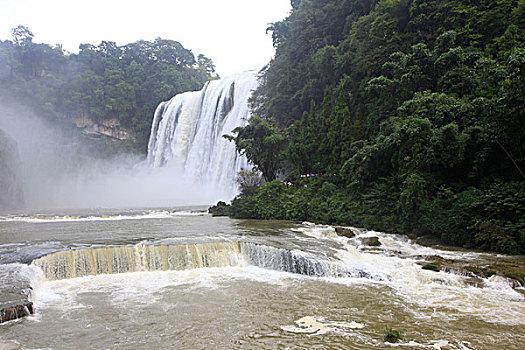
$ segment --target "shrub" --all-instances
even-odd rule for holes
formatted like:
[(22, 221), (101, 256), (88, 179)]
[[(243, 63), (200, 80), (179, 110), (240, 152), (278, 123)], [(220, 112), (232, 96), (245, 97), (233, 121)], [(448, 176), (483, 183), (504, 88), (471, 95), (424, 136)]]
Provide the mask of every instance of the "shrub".
[(289, 201), (288, 188), (282, 183), (276, 180), (269, 182), (260, 188), (255, 196), (255, 210), (258, 216), (263, 219), (288, 219), (287, 214), (285, 209)]
[(402, 334), (400, 331), (392, 329), (393, 328), (386, 327), (384, 331), (384, 341), (386, 342), (395, 343), (402, 339), (403, 339)]

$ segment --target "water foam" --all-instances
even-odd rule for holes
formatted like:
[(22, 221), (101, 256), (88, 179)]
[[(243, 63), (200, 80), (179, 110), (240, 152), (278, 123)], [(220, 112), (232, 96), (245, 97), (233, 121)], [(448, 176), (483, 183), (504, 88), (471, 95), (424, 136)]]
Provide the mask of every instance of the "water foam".
[[(62, 251), (34, 260), (33, 265), (42, 268), (42, 275), (51, 280), (55, 279), (79, 277), (84, 278), (89, 275), (115, 273), (144, 273), (149, 270), (158, 273), (177, 271), (179, 277), (203, 274), (201, 270), (218, 271), (218, 275), (224, 276), (228, 275), (251, 279), (262, 271), (279, 279), (288, 278), (315, 278), (330, 283), (354, 285), (363, 283), (383, 285), (394, 291), (395, 295), (411, 305), (408, 309), (417, 317), (435, 317), (452, 318), (473, 316), (491, 322), (512, 325), (525, 324), (525, 298), (505, 281), (496, 278), (484, 279), (484, 283), (477, 287), (469, 285), (463, 276), (441, 271), (437, 272), (420, 269), (421, 256), (403, 255), (402, 250), (412, 252), (420, 250), (412, 242), (397, 236), (367, 231), (357, 231), (356, 238), (337, 237), (332, 235), (332, 228), (325, 226), (305, 225), (305, 230), (297, 232), (312, 237), (318, 236), (336, 242), (335, 258), (319, 257), (315, 253), (274, 247), (251, 242), (231, 241), (208, 242), (191, 244), (153, 245), (146, 242), (134, 246), (116, 247), (103, 247)], [(361, 243), (364, 237), (378, 236), (383, 245), (371, 251)], [(438, 251), (430, 254), (432, 248), (425, 248), (430, 255), (436, 255)], [(398, 255), (392, 255), (391, 251), (401, 251)], [(107, 276), (102, 279), (113, 279)]]
[(349, 329), (361, 329), (365, 327), (365, 325), (354, 321), (350, 322), (345, 322), (327, 321), (324, 317), (320, 316), (306, 316), (293, 322), (299, 327), (289, 326), (281, 326), (281, 329), (287, 332), (302, 334), (315, 335), (323, 335), (334, 332), (336, 333), (340, 332), (344, 332)]
[(204, 211), (197, 211), (183, 210), (179, 211), (157, 210), (153, 210), (135, 214), (101, 215), (91, 215), (87, 216), (75, 215), (50, 216), (42, 215), (20, 216), (0, 216), (0, 221), (11, 222), (43, 223), (74, 222), (105, 221), (137, 220), (150, 219), (158, 219), (173, 218), (183, 216), (201, 216), (207, 213)]
[[(465, 282), (466, 277), (442, 271), (438, 272), (423, 270), (419, 264), (422, 255), (433, 256), (438, 255), (458, 258), (473, 259), (487, 254), (471, 252), (451, 252), (420, 246), (405, 238), (394, 235), (372, 231), (354, 230), (357, 234), (355, 238), (335, 237), (331, 239), (342, 244), (340, 249), (336, 249), (336, 255), (345, 266), (351, 266), (359, 270), (380, 276), (380, 280), (395, 291), (400, 296), (411, 303), (430, 310), (454, 310), (463, 315), (469, 315), (478, 317), (487, 321), (512, 325), (525, 324), (525, 297), (511, 287), (507, 281), (496, 278), (484, 279), (483, 287), (474, 287)], [(304, 232), (310, 236), (328, 238), (332, 237), (330, 227), (323, 225), (314, 225), (308, 224)], [(378, 237), (382, 245), (371, 250), (361, 243), (363, 238)], [(343, 278), (330, 280), (337, 283), (356, 284), (354, 279)], [(363, 279), (359, 283), (371, 283), (373, 280)], [(449, 317), (443, 312), (442, 317)], [(377, 279), (372, 282), (377, 284)]]
[(208, 290), (221, 288), (221, 283), (237, 280), (247, 280), (259, 283), (282, 285), (293, 276), (284, 272), (268, 270), (252, 266), (235, 266), (233, 267), (209, 268), (198, 268), (189, 270), (171, 271), (148, 271), (124, 273), (120, 274), (88, 276), (71, 279), (49, 281), (41, 280), (43, 282), (37, 284), (32, 300), (38, 308), (49, 308), (70, 309), (85, 308), (86, 306), (80, 302), (78, 296), (85, 293), (96, 293), (102, 291), (109, 291), (111, 303), (115, 305), (125, 305), (130, 303), (147, 304), (153, 304), (158, 303), (165, 289), (183, 288), (185, 293), (204, 293)]

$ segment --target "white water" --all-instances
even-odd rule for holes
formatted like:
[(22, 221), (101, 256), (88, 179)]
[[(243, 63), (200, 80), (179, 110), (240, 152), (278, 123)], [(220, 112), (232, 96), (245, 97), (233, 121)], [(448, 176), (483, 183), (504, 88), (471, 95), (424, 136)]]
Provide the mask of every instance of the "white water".
[[(334, 227), (304, 222), (305, 226), (292, 230), (302, 234), (295, 237), (299, 239), (305, 239), (304, 235), (311, 237), (315, 240), (324, 239), (342, 244), (342, 249), (336, 249), (336, 257), (340, 259), (343, 265), (350, 266), (359, 271), (366, 271), (373, 277), (373, 273), (405, 299), (422, 307), (435, 310), (433, 317), (446, 317), (444, 310), (448, 313), (467, 314), (484, 319), (488, 322), (511, 324), (525, 324), (525, 298), (513, 288), (506, 279), (496, 276), (483, 280), (483, 287), (475, 287), (468, 284), (466, 276), (441, 271), (437, 272), (423, 270), (417, 262), (423, 261), (425, 256), (439, 256), (452, 259), (477, 260), (488, 254), (472, 252), (455, 252), (420, 246), (401, 236), (372, 231), (352, 230), (357, 236), (351, 239), (336, 235)], [(361, 239), (374, 236), (379, 238), (381, 246), (369, 251), (361, 243)], [(330, 279), (333, 283), (354, 284), (356, 280), (348, 279)]]
[[(406, 338), (397, 348), (452, 349), (470, 349), (499, 348), (518, 349), (525, 319), (525, 298), (500, 278), (483, 279), (477, 286), (469, 285), (468, 277), (446, 272), (436, 272), (420, 269), (426, 256), (437, 255), (477, 261), (490, 254), (456, 252), (418, 246), (403, 236), (353, 229), (356, 237), (351, 239), (336, 235), (334, 227), (305, 223), (280, 226), (276, 223), (235, 221), (227, 219), (193, 215), (135, 219), (129, 218), (116, 222), (103, 220), (43, 223), (9, 222), (39, 232), (47, 227), (65, 230), (96, 229), (90, 235), (115, 236), (114, 229), (125, 227), (129, 237), (132, 228), (155, 231), (165, 226), (170, 234), (144, 238), (131, 244), (112, 242), (77, 246), (77, 238), (68, 238), (71, 244), (59, 249), (43, 247), (42, 254), (29, 265), (15, 264), (4, 265), (7, 270), (17, 274), (32, 287), (30, 298), (37, 310), (35, 315), (4, 326), (0, 341), (11, 341), (14, 348), (43, 348), (118, 348), (124, 345), (138, 349), (158, 345), (159, 337), (175, 348), (275, 348), (279, 343), (291, 348), (315, 348), (382, 349), (393, 346), (382, 341), (383, 328), (387, 326), (402, 330)], [(362, 244), (362, 238), (376, 235), (383, 245), (373, 248)], [(177, 222), (191, 223), (191, 231), (183, 232), (182, 226), (170, 227)], [(6, 244), (4, 249), (18, 250), (17, 241)], [(214, 226), (214, 234), (201, 232), (205, 226)]]
[(41, 214), (20, 216), (18, 215), (0, 215), (0, 222), (18, 222), (37, 223), (78, 222), (101, 221), (141, 220), (144, 219), (158, 219), (175, 217), (180, 216), (200, 216), (204, 215), (208, 212), (204, 210), (182, 210), (178, 211), (158, 210), (149, 210), (139, 213), (131, 213), (127, 215), (118, 214), (114, 215), (51, 215), (47, 215)]
[(154, 167), (169, 167), (174, 169), (174, 173), (191, 179), (196, 183), (209, 188), (210, 186), (231, 199), (238, 191), (235, 181), (237, 172), (242, 168), (248, 168), (247, 158), (238, 155), (235, 149), (235, 145), (221, 136), (229, 134), (234, 128), (245, 125), (251, 116), (247, 101), (258, 84), (255, 71), (248, 71), (219, 80), (208, 82), (201, 91), (189, 92), (177, 95), (167, 102), (162, 102), (157, 108), (154, 117), (148, 148), (148, 163)]
[[(56, 252), (33, 261), (32, 265), (41, 268), (47, 280), (56, 280), (93, 275), (152, 271), (183, 270), (229, 267), (240, 268), (249, 275), (253, 273), (260, 274), (260, 268), (277, 272), (270, 275), (284, 278), (306, 276), (323, 279), (327, 282), (346, 285), (382, 285), (391, 289), (408, 302), (425, 309), (434, 309), (432, 317), (448, 318), (467, 314), (490, 322), (514, 325), (524, 324), (525, 306), (523, 296), (506, 283), (495, 278), (483, 279), (483, 287), (470, 286), (465, 276), (444, 272), (435, 272), (421, 269), (421, 265), (417, 264), (426, 253), (444, 255), (445, 251), (419, 246), (398, 236), (372, 231), (355, 230), (357, 237), (350, 239), (336, 235), (334, 227), (305, 223), (293, 232), (301, 233), (294, 238), (318, 241), (320, 237), (338, 244), (331, 249), (335, 254), (334, 258), (300, 250), (292, 250), (247, 242), (223, 241), (196, 244), (152, 245), (141, 243), (131, 246), (97, 247)], [(360, 243), (361, 238), (377, 235), (382, 243), (381, 247), (371, 251)], [(447, 252), (452, 256), (459, 257), (461, 253)], [(388, 253), (394, 249), (398, 252), (394, 256)]]

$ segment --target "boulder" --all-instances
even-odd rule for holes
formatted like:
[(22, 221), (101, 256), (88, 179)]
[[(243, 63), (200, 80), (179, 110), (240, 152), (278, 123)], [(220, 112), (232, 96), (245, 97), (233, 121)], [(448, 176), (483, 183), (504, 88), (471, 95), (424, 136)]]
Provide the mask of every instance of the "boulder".
[(378, 237), (372, 236), (374, 237), (368, 237), (362, 238), (362, 244), (364, 245), (376, 247), (377, 246), (381, 246), (381, 242), (380, 242)]
[(338, 235), (343, 236), (349, 238), (353, 238), (355, 237), (355, 233), (352, 228), (338, 226), (334, 228), (336, 229), (335, 230)]
[(0, 310), (0, 324), (6, 322), (20, 318), (30, 315), (34, 313), (34, 308), (32, 302), (26, 302), (25, 304), (6, 307)]
[(436, 263), (428, 263), (424, 265), (423, 264), (422, 269), (427, 270), (438, 272), (440, 271), (440, 264)]
[(231, 206), (222, 201), (219, 201), (215, 206), (211, 206), (208, 210), (208, 212), (214, 216), (228, 216), (230, 211)]

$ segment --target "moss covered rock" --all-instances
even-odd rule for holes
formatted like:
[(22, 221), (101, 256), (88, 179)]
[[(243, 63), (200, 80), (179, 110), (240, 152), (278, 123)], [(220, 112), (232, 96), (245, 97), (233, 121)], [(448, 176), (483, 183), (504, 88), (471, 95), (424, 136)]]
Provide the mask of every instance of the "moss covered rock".
[(440, 264), (436, 263), (429, 263), (422, 266), (422, 269), (427, 270), (438, 272), (440, 271)]
[(337, 226), (336, 228), (335, 226), (335, 230), (338, 235), (343, 236), (349, 238), (354, 238), (355, 236), (354, 230), (352, 228), (346, 227)]
[(362, 243), (365, 245), (374, 247), (381, 246), (381, 241), (380, 243), (379, 238), (374, 236), (375, 237), (366, 237), (362, 239)]
[(219, 201), (216, 205), (209, 208), (208, 211), (213, 216), (228, 216), (230, 213), (230, 208), (231, 206), (222, 201)]

